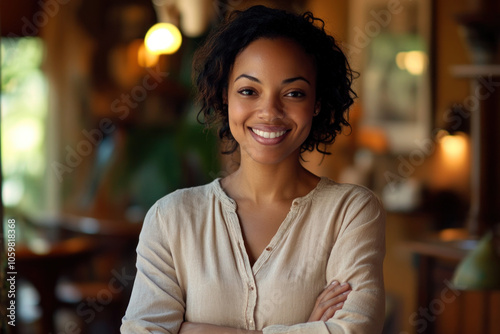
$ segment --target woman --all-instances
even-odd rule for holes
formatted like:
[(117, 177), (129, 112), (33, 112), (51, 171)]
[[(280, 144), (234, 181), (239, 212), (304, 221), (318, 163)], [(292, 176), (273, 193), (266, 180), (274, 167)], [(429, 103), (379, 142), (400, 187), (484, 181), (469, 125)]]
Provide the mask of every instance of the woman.
[(384, 318), (384, 296), (382, 270), (384, 251), (384, 214), (378, 199), (368, 190), (358, 186), (341, 184), (312, 174), (301, 166), (301, 153), (316, 149), (324, 154), (323, 145), (331, 144), (344, 125), (348, 126), (347, 113), (355, 95), (351, 89), (352, 74), (345, 56), (332, 38), (309, 12), (301, 16), (259, 6), (233, 14), (208, 40), (196, 55), (195, 64), (202, 113), (209, 124), (220, 123), (219, 135), (229, 146), (227, 152), (240, 151), (240, 164), (235, 173), (204, 186), (179, 190), (158, 201), (146, 216), (137, 251), (137, 275), (130, 303), (122, 325), (122, 333), (360, 333), (380, 333)]

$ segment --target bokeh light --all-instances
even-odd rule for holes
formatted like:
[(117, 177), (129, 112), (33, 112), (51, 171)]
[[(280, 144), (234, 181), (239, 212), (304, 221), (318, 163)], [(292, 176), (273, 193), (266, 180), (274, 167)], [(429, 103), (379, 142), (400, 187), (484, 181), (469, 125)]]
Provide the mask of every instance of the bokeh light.
[(182, 36), (179, 30), (175, 25), (168, 23), (157, 23), (149, 29), (145, 37), (145, 44), (148, 51), (154, 54), (172, 54), (176, 52), (180, 47), (182, 43)]

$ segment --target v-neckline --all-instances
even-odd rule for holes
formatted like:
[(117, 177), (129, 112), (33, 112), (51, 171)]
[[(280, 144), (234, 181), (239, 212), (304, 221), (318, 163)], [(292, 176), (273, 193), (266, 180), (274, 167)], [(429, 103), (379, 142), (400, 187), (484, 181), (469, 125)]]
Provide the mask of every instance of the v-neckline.
[(306, 195), (295, 198), (292, 202), (289, 211), (268, 244), (252, 265), (244, 242), (243, 233), (238, 215), (237, 214), (237, 204), (223, 189), (219, 178), (215, 180), (217, 192), (219, 193), (221, 201), (225, 204), (232, 218), (232, 224), (239, 247), (245, 263), (245, 266), (251, 270), (253, 275), (257, 274), (263, 264), (265, 264), (285, 235), (303, 203), (308, 202), (323, 185), (326, 181), (326, 177), (320, 177), (320, 179), (314, 188), (309, 191)]

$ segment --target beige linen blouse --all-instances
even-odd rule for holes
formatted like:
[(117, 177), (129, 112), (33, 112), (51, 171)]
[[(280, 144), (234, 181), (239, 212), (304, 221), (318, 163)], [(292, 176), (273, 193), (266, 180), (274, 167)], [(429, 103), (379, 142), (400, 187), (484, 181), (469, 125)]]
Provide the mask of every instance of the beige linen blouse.
[[(381, 333), (384, 317), (383, 259), (385, 252), (385, 214), (378, 199), (369, 190), (359, 186), (338, 183), (322, 177), (315, 189), (305, 196), (295, 199), (287, 216), (265, 250), (252, 266), (247, 255), (237, 214), (237, 205), (223, 190), (218, 179), (207, 185), (176, 191), (159, 200), (149, 211), (146, 217), (137, 248), (137, 273), (130, 302), (121, 327), (121, 333), (177, 333), (183, 321), (197, 322), (253, 330), (263, 330), (264, 334), (284, 333), (305, 334), (350, 333)], [(349, 283), (352, 289), (342, 309), (326, 322), (306, 323), (318, 296), (328, 284), (335, 280)]]

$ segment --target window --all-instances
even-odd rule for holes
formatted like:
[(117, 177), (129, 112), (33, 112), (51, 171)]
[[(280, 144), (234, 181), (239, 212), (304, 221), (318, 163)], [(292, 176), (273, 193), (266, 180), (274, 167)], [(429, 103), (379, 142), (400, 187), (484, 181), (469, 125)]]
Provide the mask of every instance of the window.
[(44, 53), (44, 44), (40, 38), (30, 37), (4, 38), (0, 39), (1, 53), (1, 89), (0, 93), (1, 113), (1, 138), (3, 186), (2, 191), (4, 205), (8, 208), (15, 208), (27, 213), (37, 212), (45, 206), (44, 186), (47, 162), (46, 151), (46, 123), (48, 108), (48, 83), (41, 69)]

